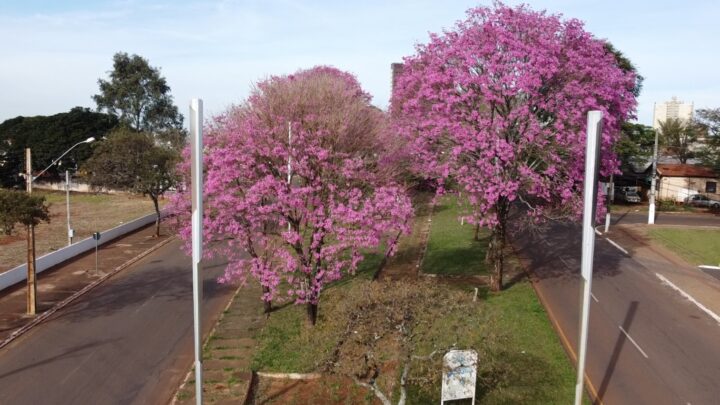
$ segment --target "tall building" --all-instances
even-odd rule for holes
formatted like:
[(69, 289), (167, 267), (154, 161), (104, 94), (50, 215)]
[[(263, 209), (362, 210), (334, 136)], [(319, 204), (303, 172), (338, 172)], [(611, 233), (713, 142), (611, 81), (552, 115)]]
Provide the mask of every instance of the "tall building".
[(693, 103), (686, 103), (682, 101), (678, 101), (674, 95), (670, 101), (654, 104), (653, 125), (652, 125), (654, 129), (659, 129), (659, 123), (671, 118), (676, 118), (690, 121), (693, 117)]

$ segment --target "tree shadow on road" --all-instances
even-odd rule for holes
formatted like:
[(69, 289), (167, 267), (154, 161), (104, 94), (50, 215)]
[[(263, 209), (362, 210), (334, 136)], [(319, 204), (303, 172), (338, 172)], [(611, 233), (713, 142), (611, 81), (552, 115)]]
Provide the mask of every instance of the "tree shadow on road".
[[(140, 269), (121, 275), (119, 279), (112, 278), (69, 305), (55, 315), (50, 319), (61, 319), (71, 322), (82, 322), (93, 318), (111, 316), (120, 311), (138, 312), (142, 306), (147, 303), (154, 305), (170, 303), (191, 302), (192, 292), (192, 276), (189, 266), (160, 265), (155, 263), (153, 271), (139, 271)], [(228, 284), (221, 284), (216, 280), (217, 274), (210, 276), (206, 275), (203, 281), (203, 298), (205, 302), (215, 297), (235, 290), (235, 286)], [(224, 267), (224, 263), (213, 263), (204, 270), (208, 272), (212, 268), (220, 266)]]
[[(509, 241), (528, 268), (532, 277), (542, 280), (549, 279), (555, 279), (562, 281), (578, 279), (581, 263), (582, 235), (582, 229), (580, 225), (567, 221), (552, 221), (542, 226), (531, 229), (515, 227), (509, 236)], [(607, 249), (607, 242), (601, 238), (596, 238), (593, 272), (594, 278), (612, 277), (620, 274), (619, 264), (626, 256), (618, 251)], [(630, 250), (630, 255), (634, 253)]]

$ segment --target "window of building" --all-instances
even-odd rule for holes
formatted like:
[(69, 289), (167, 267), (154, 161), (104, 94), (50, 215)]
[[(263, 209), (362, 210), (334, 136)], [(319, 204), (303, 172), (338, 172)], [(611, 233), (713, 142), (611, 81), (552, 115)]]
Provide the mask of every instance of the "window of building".
[(706, 182), (705, 192), (708, 193), (717, 193), (717, 182), (713, 182), (707, 181), (709, 182)]

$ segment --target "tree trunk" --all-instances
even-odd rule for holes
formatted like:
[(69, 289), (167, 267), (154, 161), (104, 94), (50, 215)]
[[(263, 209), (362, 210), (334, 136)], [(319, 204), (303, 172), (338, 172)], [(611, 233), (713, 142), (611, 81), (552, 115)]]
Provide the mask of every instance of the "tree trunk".
[(504, 232), (497, 227), (492, 231), (491, 242), (489, 248), (492, 266), (493, 268), (490, 277), (490, 289), (496, 292), (502, 290), (502, 282), (504, 266), (504, 259), (503, 255), (504, 245)]
[(159, 206), (158, 197), (155, 196), (151, 196), (156, 214), (155, 229), (155, 237), (159, 237), (160, 235), (160, 213)]
[(490, 278), (490, 287), (491, 291), (501, 291), (503, 286), (504, 258), (504, 251), (506, 239), (506, 226), (509, 209), (509, 203), (506, 198), (501, 198), (497, 203), (495, 208), (498, 222), (492, 230), (491, 240), (488, 250), (488, 254), (491, 259), (492, 270)]
[(306, 304), (307, 316), (307, 321), (310, 326), (315, 326), (317, 318), (317, 316), (318, 304), (314, 304), (309, 302)]
[[(272, 310), (272, 301), (270, 301), (263, 299), (264, 307), (264, 313), (268, 319)], [(267, 293), (268, 295), (270, 291), (269, 287), (264, 286), (262, 287), (263, 295), (264, 297)]]
[(390, 244), (386, 250), (385, 254), (373, 276), (373, 281), (377, 281), (379, 278), (389, 259), (392, 248), (392, 246), (397, 245), (398, 241), (402, 234), (402, 232), (398, 232), (395, 238)]
[(474, 232), (474, 239), (475, 241), (479, 241), (479, 238), (480, 224), (476, 224)]

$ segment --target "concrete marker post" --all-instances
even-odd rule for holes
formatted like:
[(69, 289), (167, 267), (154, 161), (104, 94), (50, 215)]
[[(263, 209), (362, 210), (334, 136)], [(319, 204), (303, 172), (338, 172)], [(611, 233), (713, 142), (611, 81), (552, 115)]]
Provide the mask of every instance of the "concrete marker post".
[(596, 210), (600, 141), (602, 130), (602, 111), (589, 111), (587, 117), (587, 130), (584, 195), (581, 272), (581, 277), (583, 286), (581, 296), (582, 307), (579, 330), (579, 343), (577, 371), (577, 378), (574, 405), (582, 405), (587, 346), (593, 263), (595, 235), (594, 226)]

